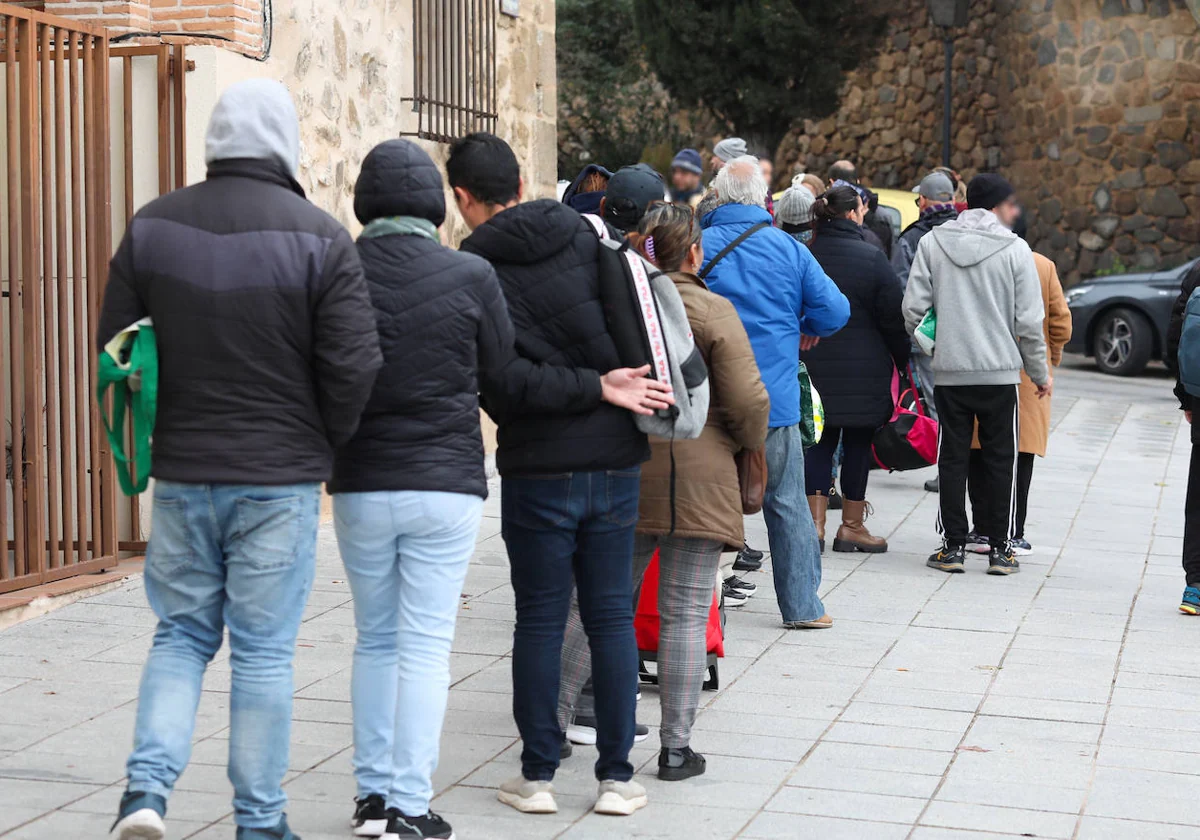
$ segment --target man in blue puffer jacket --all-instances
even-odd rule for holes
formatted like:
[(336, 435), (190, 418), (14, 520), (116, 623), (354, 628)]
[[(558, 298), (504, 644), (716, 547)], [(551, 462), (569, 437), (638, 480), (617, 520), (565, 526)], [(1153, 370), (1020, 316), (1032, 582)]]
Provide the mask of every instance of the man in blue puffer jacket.
[[(768, 478), (764, 502), (776, 592), (784, 624), (790, 629), (818, 629), (833, 625), (817, 593), (821, 579), (821, 560), (817, 534), (805, 496), (799, 386), (797, 370), (802, 334), (811, 339), (832, 335), (844, 326), (849, 317), (849, 303), (806, 248), (782, 230), (771, 226), (771, 218), (764, 205), (767, 189), (756, 158), (747, 155), (730, 161), (718, 173), (714, 188), (722, 204), (702, 218), (704, 250), (710, 261), (704, 270), (710, 289), (732, 301), (744, 324), (772, 403), (766, 447)], [(766, 223), (719, 260), (715, 260), (735, 239), (761, 223)]]

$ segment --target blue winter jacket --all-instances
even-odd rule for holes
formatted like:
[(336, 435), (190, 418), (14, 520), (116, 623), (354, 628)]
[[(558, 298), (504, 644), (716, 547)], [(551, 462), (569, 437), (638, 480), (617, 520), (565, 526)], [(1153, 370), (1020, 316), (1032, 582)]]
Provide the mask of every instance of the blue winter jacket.
[[(705, 280), (711, 290), (731, 300), (739, 314), (753, 347), (760, 373), (771, 399), (770, 428), (792, 426), (800, 422), (800, 395), (797, 374), (801, 333), (819, 337), (831, 336), (845, 325), (850, 315), (849, 302), (804, 245), (776, 227), (758, 230), (718, 263)], [(710, 261), (743, 231), (760, 222), (772, 222), (766, 209), (743, 205), (722, 205), (702, 218), (704, 256)]]

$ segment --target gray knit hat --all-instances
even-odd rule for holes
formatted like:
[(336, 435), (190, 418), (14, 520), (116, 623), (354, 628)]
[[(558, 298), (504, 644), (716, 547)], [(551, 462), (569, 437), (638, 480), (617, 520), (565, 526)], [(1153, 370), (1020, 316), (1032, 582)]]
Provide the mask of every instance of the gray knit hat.
[(746, 141), (738, 137), (731, 137), (719, 141), (715, 146), (713, 152), (714, 156), (726, 162), (747, 154), (747, 146)]
[(785, 191), (775, 203), (775, 226), (804, 224), (813, 220), (813, 214), (812, 210), (815, 198), (810, 190), (803, 186), (794, 184)]

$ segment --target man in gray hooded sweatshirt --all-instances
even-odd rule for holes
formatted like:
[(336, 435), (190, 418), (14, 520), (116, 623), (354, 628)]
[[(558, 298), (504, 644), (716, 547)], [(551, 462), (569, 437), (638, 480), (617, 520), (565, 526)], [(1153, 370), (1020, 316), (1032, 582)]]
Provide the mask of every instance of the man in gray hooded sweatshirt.
[(976, 422), (988, 479), (989, 507), (995, 521), (975, 524), (990, 536), (989, 574), (1007, 575), (1020, 570), (1010, 548), (1018, 432), (1017, 397), (1022, 367), (1037, 387), (1039, 398), (1049, 395), (1052, 385), (1043, 330), (1044, 312), (1040, 282), (1030, 247), (1009, 229), (1021, 212), (1010, 183), (995, 173), (978, 174), (967, 187), (968, 209), (954, 220), (938, 226), (919, 241), (902, 305), (908, 331), (911, 335), (931, 308), (937, 312), (937, 333), (932, 365), (935, 375), (935, 398), (940, 426), (939, 449), (940, 508), (938, 524), (945, 544), (929, 558), (927, 565), (948, 572), (963, 572), (968, 528), (965, 498), (969, 455)]
[(155, 488), (145, 572), (145, 593), (159, 621), (142, 677), (127, 787), (114, 829), (121, 840), (161, 840), (166, 801), (188, 761), (203, 677), (228, 628), (231, 672), (228, 775), (233, 785), (237, 840), (295, 840), (284, 815), (283, 777), (287, 769), (293, 689), (292, 662), (299, 625), (314, 576), (320, 483), (331, 477), (334, 448), (346, 443), (355, 431), (381, 361), (373, 310), (354, 242), (335, 220), (308, 202), (298, 182), (299, 125), (290, 95), (278, 82), (255, 80), (232, 85), (219, 99), (207, 131), (207, 180), (148, 203), (132, 220), (111, 264), (98, 330), (100, 346), (129, 324), (149, 316), (154, 322), (159, 357), (158, 406), (152, 453)]

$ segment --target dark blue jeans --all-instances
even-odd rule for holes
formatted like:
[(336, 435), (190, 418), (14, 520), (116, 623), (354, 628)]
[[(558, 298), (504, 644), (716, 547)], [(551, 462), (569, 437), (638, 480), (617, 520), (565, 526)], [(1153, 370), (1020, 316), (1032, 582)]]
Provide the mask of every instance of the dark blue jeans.
[(561, 653), (573, 582), (577, 585), (581, 616), (592, 653), (599, 758), (594, 769), (599, 780), (630, 781), (634, 772), (628, 758), (635, 730), (637, 655), (632, 612), (632, 552), (639, 497), (640, 468), (626, 470), (505, 477), (502, 482), (502, 533), (509, 557), (516, 608), (513, 658), (514, 716), (523, 740), (522, 769), (525, 779), (548, 781), (555, 776), (564, 734), (557, 721)]

